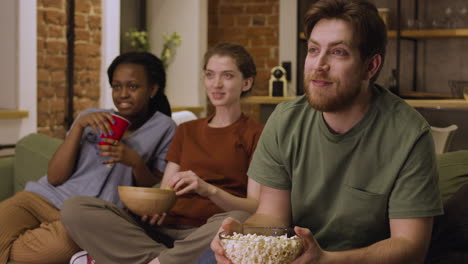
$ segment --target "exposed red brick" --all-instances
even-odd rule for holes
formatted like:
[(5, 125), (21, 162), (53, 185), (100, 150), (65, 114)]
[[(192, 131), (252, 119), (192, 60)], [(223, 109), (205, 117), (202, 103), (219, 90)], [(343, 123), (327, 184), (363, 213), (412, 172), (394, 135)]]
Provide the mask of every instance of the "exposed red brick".
[(45, 47), (48, 53), (49, 53), (53, 54), (66, 53), (67, 45), (65, 41), (64, 43), (64, 40), (57, 41), (59, 40), (50, 40), (46, 42)]
[(37, 130), (39, 132), (37, 133), (43, 134), (48, 136), (53, 137), (53, 135), (49, 127), (47, 126), (48, 127), (43, 127), (39, 126)]
[(224, 15), (238, 15), (244, 13), (244, 6), (237, 6), (227, 5), (223, 5), (219, 7), (219, 14)]
[(98, 86), (93, 86), (95, 87), (91, 87), (93, 88), (89, 90), (89, 94), (90, 98), (95, 99), (95, 100), (100, 98), (100, 90)]
[(55, 55), (50, 55), (45, 62), (45, 66), (50, 69), (54, 70), (55, 69), (62, 69), (66, 67), (66, 58), (65, 56)]
[(100, 54), (100, 48), (98, 45), (90, 43), (75, 43), (75, 53), (78, 54), (92, 56), (96, 56)]
[(38, 113), (37, 118), (37, 120), (38, 124), (36, 124), (40, 127), (44, 127), (49, 126), (49, 114), (45, 113)]
[(208, 23), (210, 27), (212, 27), (217, 26), (218, 22), (218, 16), (214, 15), (208, 15)]
[(66, 88), (65, 83), (61, 84), (58, 84), (54, 86), (54, 91), (55, 89), (56, 96), (61, 97), (66, 97), (68, 93)]
[(53, 87), (47, 83), (38, 83), (38, 98), (42, 98), (44, 99), (49, 98), (55, 95), (55, 91)]
[(100, 45), (101, 45), (102, 37), (102, 31), (100, 30), (95, 30), (91, 31), (91, 39), (90, 41), (95, 44)]
[(91, 5), (89, 1), (87, 0), (81, 0), (79, 1), (75, 1), (75, 12), (80, 13), (89, 14), (91, 10)]
[(235, 21), (234, 17), (230, 16), (222, 16), (224, 17), (220, 17), (219, 24), (219, 26), (224, 27), (229, 26), (233, 26), (234, 24), (234, 19)]
[[(64, 137), (67, 128), (65, 118), (67, 95), (66, 77), (67, 71), (67, 54), (66, 23), (67, 17), (66, 0), (37, 0), (37, 26), (38, 38), (37, 42), (38, 80), (38, 132), (56, 137)], [(80, 104), (76, 107), (74, 115), (91, 106), (95, 107), (99, 105), (101, 30), (101, 0), (81, 0), (75, 2), (75, 45), (79, 48), (75, 49), (75, 74), (82, 73), (87, 76), (81, 83), (85, 84), (85, 97), (77, 99)], [(75, 85), (74, 90), (80, 90), (81, 86)], [(46, 118), (52, 121), (46, 123)]]
[(42, 6), (46, 8), (51, 8), (64, 9), (65, 7), (65, 1), (63, 0), (40, 0)]
[(85, 15), (79, 14), (75, 14), (75, 27), (78, 28), (84, 28), (86, 25), (87, 21), (87, 17)]
[(250, 25), (251, 21), (251, 16), (247, 15), (238, 15), (240, 16), (236, 16), (235, 15), (236, 25), (241, 26), (246, 26)]
[(98, 58), (89, 58), (88, 61), (87, 68), (91, 70), (94, 70), (99, 71), (101, 66), (100, 63), (101, 65), (101, 60)]
[(86, 68), (87, 60), (87, 56), (85, 56), (81, 54), (76, 54), (75, 57), (75, 61), (74, 59), (75, 65), (75, 69), (84, 69)]
[(58, 138), (64, 138), (66, 134), (67, 129), (63, 126), (56, 126), (52, 128), (52, 134), (53, 132), (52, 136)]
[(51, 78), (53, 82), (54, 83), (65, 82), (66, 80), (66, 71), (64, 70), (56, 70), (51, 72)]
[(40, 112), (46, 113), (50, 112), (50, 107), (49, 100), (47, 99), (43, 99), (38, 101), (38, 109), (40, 109)]
[(44, 82), (49, 80), (49, 72), (47, 70), (43, 69), (38, 69), (37, 72), (37, 80), (40, 81)]
[(267, 24), (271, 26), (278, 26), (279, 24), (279, 15), (272, 15), (267, 17)]
[(96, 13), (100, 14), (102, 13), (101, 6), (102, 8), (101, 0), (90, 0), (91, 5), (93, 10), (93, 13), (96, 14)]
[(252, 21), (252, 25), (255, 26), (264, 26), (266, 22), (266, 17), (264, 16), (253, 16)]
[(66, 35), (66, 27), (64, 26), (50, 25), (46, 27), (47, 32), (46, 36), (49, 38), (53, 38), (58, 39), (56, 38), (63, 39), (64, 42), (65, 41)]
[(250, 44), (253, 46), (261, 46), (265, 44), (265, 41), (263, 37), (258, 37), (250, 39)]
[(58, 112), (60, 113), (55, 113), (55, 125), (60, 127), (64, 127), (61, 125), (63, 125), (66, 117), (65, 116), (65, 112)]
[(257, 5), (250, 5), (246, 6), (246, 8), (245, 13), (248, 14), (257, 14), (255, 15), (262, 14), (272, 14), (272, 6), (269, 4), (261, 4)]
[(60, 25), (65, 25), (66, 21), (66, 17), (64, 12), (61, 12), (53, 10), (46, 10), (45, 13), (45, 17), (44, 15), (45, 21), (46, 23)]
[(88, 25), (90, 29), (101, 29), (101, 16), (88, 16)]
[(46, 61), (43, 55), (44, 52), (38, 52), (37, 60), (38, 68), (44, 68), (45, 66), (45, 61)]
[(265, 37), (265, 45), (269, 46), (274, 47), (279, 45), (279, 42), (278, 37), (267, 37), (269, 36)]
[(61, 112), (65, 111), (65, 98), (61, 97), (63, 98), (56, 97), (56, 98), (51, 99), (50, 103), (51, 105), (51, 112)]
[(251, 56), (260, 57), (268, 57), (270, 56), (270, 52), (269, 48), (263, 47), (252, 47), (254, 48), (249, 48), (249, 52), (253, 55)]
[(44, 25), (38, 25), (37, 30), (37, 32), (38, 38), (43, 37), (45, 37), (47, 33), (47, 29), (45, 25), (45, 23), (42, 24)]
[(80, 29), (76, 29), (75, 32), (75, 40), (78, 41), (82, 41), (89, 42), (90, 40), (90, 35), (89, 30)]
[(266, 36), (277, 35), (277, 31), (275, 28), (269, 27), (251, 27), (247, 29), (247, 34), (253, 36)]

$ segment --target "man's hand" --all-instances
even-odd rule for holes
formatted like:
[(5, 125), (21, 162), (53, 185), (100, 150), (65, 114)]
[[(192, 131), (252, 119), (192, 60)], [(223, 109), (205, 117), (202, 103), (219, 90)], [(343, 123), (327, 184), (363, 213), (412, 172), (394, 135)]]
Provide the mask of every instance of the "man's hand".
[(294, 264), (315, 264), (320, 263), (325, 254), (325, 251), (323, 251), (318, 243), (309, 229), (295, 226), (294, 230), (298, 236), (302, 238), (303, 244), (303, 252), (301, 256), (291, 263)]
[(214, 238), (211, 243), (211, 249), (213, 250), (218, 264), (231, 264), (231, 261), (228, 260), (224, 254), (224, 249), (219, 238), (219, 233), (226, 231), (227, 233), (238, 232), (242, 232), (242, 224), (238, 221), (230, 217), (227, 217), (223, 222), (218, 232)]

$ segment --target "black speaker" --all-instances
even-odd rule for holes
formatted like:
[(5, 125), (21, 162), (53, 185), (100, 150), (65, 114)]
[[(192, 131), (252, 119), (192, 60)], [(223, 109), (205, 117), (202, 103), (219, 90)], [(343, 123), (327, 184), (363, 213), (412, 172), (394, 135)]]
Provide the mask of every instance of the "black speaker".
[(287, 96), (287, 92), (288, 90), (287, 85), (286, 72), (284, 68), (280, 66), (277, 66), (272, 68), (270, 75), (269, 84), (269, 95), (274, 97), (278, 97)]

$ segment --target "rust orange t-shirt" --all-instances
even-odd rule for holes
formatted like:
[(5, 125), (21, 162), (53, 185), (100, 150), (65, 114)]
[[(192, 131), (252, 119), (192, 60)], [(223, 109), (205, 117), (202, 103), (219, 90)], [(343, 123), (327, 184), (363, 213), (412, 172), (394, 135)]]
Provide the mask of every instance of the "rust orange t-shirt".
[[(165, 160), (178, 164), (181, 171), (191, 170), (206, 182), (214, 185), (236, 196), (246, 197), (248, 176), (247, 171), (254, 151), (261, 133), (263, 126), (242, 114), (239, 120), (226, 127), (220, 128), (209, 127), (208, 123), (211, 117), (187, 122), (178, 126)], [(202, 197), (197, 194), (189, 194), (178, 197), (175, 205), (165, 220), (166, 224), (190, 226), (201, 226), (213, 215), (224, 211), (209, 199)]]

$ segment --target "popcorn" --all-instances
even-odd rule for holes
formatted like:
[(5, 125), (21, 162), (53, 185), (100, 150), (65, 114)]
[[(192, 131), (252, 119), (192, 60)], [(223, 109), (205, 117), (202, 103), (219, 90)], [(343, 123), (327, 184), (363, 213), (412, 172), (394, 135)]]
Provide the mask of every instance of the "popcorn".
[(234, 264), (283, 264), (290, 263), (300, 255), (302, 251), (302, 245), (301, 241), (296, 235), (288, 238), (286, 234), (279, 236), (270, 236), (251, 234), (244, 235), (234, 232), (233, 235), (221, 235), (221, 241), (225, 251), (226, 257)]

